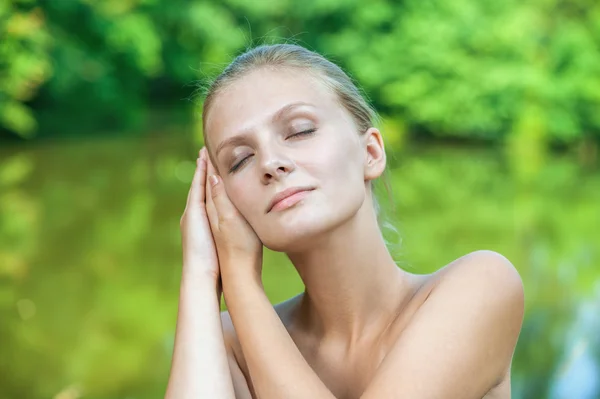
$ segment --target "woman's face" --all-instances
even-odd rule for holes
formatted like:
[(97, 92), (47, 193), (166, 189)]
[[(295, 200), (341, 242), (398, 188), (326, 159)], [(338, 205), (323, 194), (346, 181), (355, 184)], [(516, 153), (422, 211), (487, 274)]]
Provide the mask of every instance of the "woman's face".
[[(300, 251), (324, 233), (328, 232), (352, 218), (368, 199), (365, 181), (365, 160), (367, 155), (363, 141), (347, 111), (337, 103), (332, 92), (310, 75), (304, 72), (259, 69), (245, 76), (228, 87), (215, 98), (206, 121), (206, 140), (216, 167), (224, 182), (227, 194), (232, 202), (253, 228), (264, 245), (273, 250), (285, 252)], [(293, 187), (311, 188), (293, 206), (268, 210), (271, 202), (276, 194)]]

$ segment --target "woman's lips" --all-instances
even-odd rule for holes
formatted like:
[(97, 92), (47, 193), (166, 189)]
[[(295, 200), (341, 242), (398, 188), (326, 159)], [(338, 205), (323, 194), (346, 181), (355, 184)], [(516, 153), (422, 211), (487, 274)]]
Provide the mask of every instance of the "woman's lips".
[(296, 193), (283, 199), (278, 202), (272, 207), (270, 212), (276, 211), (280, 211), (291, 207), (299, 202), (309, 194), (313, 190), (305, 190)]

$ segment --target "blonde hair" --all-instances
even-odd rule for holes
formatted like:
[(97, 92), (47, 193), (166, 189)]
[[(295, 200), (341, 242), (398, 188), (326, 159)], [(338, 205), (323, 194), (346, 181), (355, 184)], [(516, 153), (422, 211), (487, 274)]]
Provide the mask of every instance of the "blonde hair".
[[(348, 75), (338, 66), (321, 55), (296, 44), (283, 43), (285, 44), (265, 44), (250, 48), (236, 58), (211, 82), (204, 89), (204, 101), (202, 107), (202, 128), (204, 143), (208, 146), (205, 135), (207, 116), (215, 99), (219, 93), (244, 76), (257, 69), (265, 67), (279, 69), (294, 69), (306, 72), (318, 79), (334, 93), (338, 103), (348, 111), (359, 133), (363, 134), (371, 127), (381, 126), (381, 119), (375, 110), (365, 99), (366, 95), (362, 93), (358, 87)], [(386, 220), (380, 217), (381, 208), (373, 189), (372, 196), (375, 211), (380, 229), (385, 227), (397, 233), (396, 228)], [(389, 200), (393, 207), (392, 195), (386, 168), (382, 176)], [(391, 246), (386, 240), (386, 245)]]

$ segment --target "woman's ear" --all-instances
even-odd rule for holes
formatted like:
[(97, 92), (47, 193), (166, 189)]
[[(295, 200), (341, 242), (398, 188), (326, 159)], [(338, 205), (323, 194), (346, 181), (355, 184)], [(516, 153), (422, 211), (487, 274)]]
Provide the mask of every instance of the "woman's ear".
[(383, 140), (380, 131), (372, 126), (365, 133), (363, 142), (366, 147), (366, 157), (364, 167), (364, 176), (365, 180), (373, 180), (379, 177), (385, 169), (386, 163), (386, 155)]

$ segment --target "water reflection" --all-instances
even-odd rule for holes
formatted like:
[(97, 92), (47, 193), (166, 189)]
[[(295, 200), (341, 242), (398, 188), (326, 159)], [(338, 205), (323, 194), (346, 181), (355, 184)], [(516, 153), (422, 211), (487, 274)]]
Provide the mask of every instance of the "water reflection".
[(566, 337), (567, 343), (563, 359), (559, 362), (555, 379), (552, 385), (552, 399), (595, 399), (600, 398), (600, 366), (598, 362), (600, 349), (600, 281), (596, 281), (596, 294), (591, 298), (581, 303), (578, 308), (577, 315)]
[[(46, 398), (50, 397), (153, 398), (163, 396), (168, 376), (176, 314), (181, 254), (178, 222), (184, 207), (198, 146), (183, 137), (152, 136), (129, 139), (109, 139), (48, 143), (0, 149), (0, 338), (0, 397)], [(582, 174), (575, 163), (567, 157), (555, 157), (542, 172), (539, 182), (525, 186), (513, 180), (502, 154), (488, 150), (423, 147), (398, 156), (391, 177), (397, 213), (392, 221), (399, 230), (403, 245), (394, 254), (400, 265), (412, 271), (428, 273), (477, 248), (503, 252), (519, 269), (526, 287), (526, 318), (513, 363), (513, 398), (591, 398), (599, 396), (599, 297), (597, 291), (600, 232), (600, 175)], [(301, 282), (283, 254), (266, 253), (263, 281), (272, 302), (280, 301), (302, 290)], [(382, 208), (390, 210), (382, 194)]]

